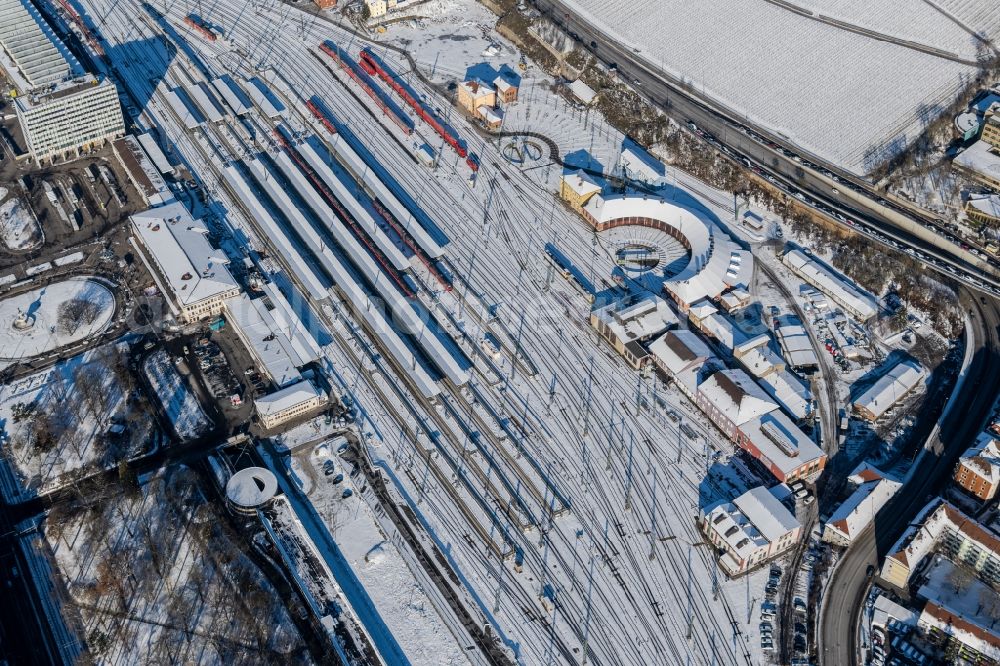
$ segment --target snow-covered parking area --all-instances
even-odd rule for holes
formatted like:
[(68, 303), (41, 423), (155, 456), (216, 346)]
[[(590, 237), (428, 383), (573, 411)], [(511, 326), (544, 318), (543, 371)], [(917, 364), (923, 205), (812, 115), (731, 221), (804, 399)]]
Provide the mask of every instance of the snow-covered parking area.
[(8, 298), (0, 302), (0, 360), (11, 361), (40, 355), (81, 341), (106, 330), (112, 321), (116, 306), (114, 296), (108, 287), (94, 279), (85, 277), (74, 277)]
[[(17, 251), (32, 249), (41, 245), (44, 239), (39, 223), (32, 211), (20, 197), (13, 197), (0, 204), (0, 240), (7, 249)], [(0, 188), (0, 201), (6, 195), (7, 190)]]

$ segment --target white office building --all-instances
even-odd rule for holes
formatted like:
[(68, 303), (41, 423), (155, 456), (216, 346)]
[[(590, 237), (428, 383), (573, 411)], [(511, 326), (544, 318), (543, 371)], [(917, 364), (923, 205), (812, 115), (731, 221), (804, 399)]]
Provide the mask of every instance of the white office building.
[(102, 145), (107, 141), (124, 135), (124, 121), (115, 85), (108, 79), (86, 74), (33, 6), (25, 0), (0, 0), (0, 67), (4, 71), (15, 111), (30, 155), (38, 162), (75, 155)]

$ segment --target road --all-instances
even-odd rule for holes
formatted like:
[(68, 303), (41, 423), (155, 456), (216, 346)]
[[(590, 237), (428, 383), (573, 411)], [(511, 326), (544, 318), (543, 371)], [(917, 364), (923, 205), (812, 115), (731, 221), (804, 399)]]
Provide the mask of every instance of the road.
[(956, 407), (942, 417), (939, 429), (928, 442), (926, 452), (918, 461), (907, 482), (893, 500), (877, 514), (874, 525), (861, 534), (844, 554), (828, 582), (822, 615), (823, 622), (819, 634), (821, 664), (836, 666), (862, 663), (857, 653), (859, 615), (869, 588), (868, 565), (878, 566), (884, 556), (930, 497), (938, 493), (949, 478), (956, 459), (973, 441), (990, 415), (1000, 387), (1000, 302), (992, 301), (974, 308), (975, 355), (969, 368), (969, 375), (953, 403)]
[(726, 156), (751, 168), (774, 185), (838, 223), (863, 231), (867, 227), (888, 238), (882, 242), (893, 246), (893, 240), (927, 266), (962, 279), (978, 289), (982, 285), (999, 294), (998, 260), (982, 258), (972, 253), (972, 249), (982, 250), (971, 241), (949, 241), (949, 233), (936, 218), (911, 203), (875, 189), (866, 181), (814, 156), (803, 153), (801, 149), (714, 100), (700, 99), (698, 94), (643, 58), (636, 49), (619, 43), (596, 27), (586, 23), (558, 0), (535, 0), (536, 7), (572, 35), (606, 64), (615, 64), (620, 75), (653, 104), (682, 123), (694, 123), (698, 134)]

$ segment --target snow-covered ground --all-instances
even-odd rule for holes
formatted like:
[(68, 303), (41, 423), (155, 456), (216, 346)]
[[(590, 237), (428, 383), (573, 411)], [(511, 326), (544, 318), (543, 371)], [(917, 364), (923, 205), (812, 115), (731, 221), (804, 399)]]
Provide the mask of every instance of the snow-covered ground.
[[(683, 0), (571, 0), (568, 4), (654, 65), (687, 82), (691, 87), (825, 159), (857, 173), (865, 173), (915, 139), (937, 109), (943, 109), (975, 72), (974, 67), (815, 21), (764, 0), (746, 0), (737, 9), (725, 0), (690, 2)], [(909, 9), (919, 12), (919, 28), (897, 27), (893, 32), (909, 38), (936, 36), (932, 46), (939, 47), (942, 41), (968, 58), (970, 38), (944, 15), (921, 8), (919, 0), (901, 0), (889, 4), (880, 3), (877, 10), (866, 11), (864, 3), (837, 3), (838, 12), (877, 31), (917, 22)], [(979, 5), (991, 6), (990, 0), (980, 0)]]
[[(0, 205), (0, 240), (7, 249), (16, 251), (32, 249), (41, 245), (44, 239), (40, 226), (33, 212), (20, 197), (12, 197)], [(6, 194), (6, 190), (0, 193), (0, 201)]]
[[(126, 361), (124, 344), (102, 346), (62, 362), (50, 368), (0, 387), (0, 435), (7, 463), (13, 463), (14, 475), (7, 466), (0, 475), (3, 494), (8, 498), (45, 492), (67, 481), (69, 473), (114, 465), (119, 460), (137, 455), (155, 444), (156, 423), (152, 415), (143, 410), (130, 409), (129, 398), (132, 389), (122, 385), (123, 374), (118, 370)], [(109, 439), (108, 430), (115, 422), (127, 423), (128, 427), (120, 439)]]
[[(332, 74), (315, 56), (315, 46), (328, 38), (357, 54), (358, 40), (323, 22), (302, 20), (290, 5), (263, 0), (250, 13), (241, 3), (221, 2), (204, 11), (226, 31), (228, 44), (210, 44), (191, 36), (186, 47), (194, 54), (167, 63), (139, 1), (85, 0), (91, 14), (108, 17), (101, 31), (128, 65), (121, 68), (123, 83), (149, 102), (145, 109), (206, 186), (216, 183), (223, 164), (241, 161), (228, 133), (213, 127), (189, 134), (150, 88), (150, 78), (177, 86), (199, 76), (190, 59), (198, 56), (208, 68), (246, 74), (262, 63), (276, 69), (269, 79), (288, 104), (290, 129), (329, 138), (299, 110), (316, 95), (341, 125), (354, 133), (449, 240), (444, 264), (455, 279), (454, 290), (442, 290), (417, 259), (410, 264), (433, 318), (474, 363), (473, 380), (460, 390), (444, 382), (434, 405), (414, 394), (405, 376), (385, 361), (386, 346), (358, 327), (338, 301), (317, 308), (335, 339), (324, 351), (323, 368), (342, 394), (350, 394), (360, 414), (358, 426), (377, 467), (390, 479), (456, 573), (472, 607), (520, 663), (582, 661), (638, 664), (735, 663), (768, 661), (752, 634), (767, 572), (726, 582), (695, 523), (700, 510), (767, 479), (754, 479), (735, 454), (734, 448), (677, 389), (634, 372), (585, 323), (591, 304), (548, 266), (543, 244), (554, 240), (585, 275), (608, 281), (614, 258), (583, 221), (555, 199), (558, 166), (524, 172), (501, 157), (496, 141), (482, 137), (454, 111), (446, 114), (483, 160), (477, 180), (447, 146), (435, 170), (412, 163), (412, 145), (422, 140), (441, 146), (422, 123), (410, 140), (371, 116), (371, 102), (340, 74)], [(435, 80), (453, 79), (489, 59), (492, 67), (516, 65), (518, 53), (492, 31), (492, 19), (470, 0), (437, 3), (443, 12), (420, 27), (391, 25), (383, 39), (407, 38), (422, 71), (435, 70)], [(546, 134), (550, 125), (561, 153), (593, 158), (611, 170), (622, 140), (598, 116), (581, 113), (547, 90), (547, 79), (528, 65), (524, 97), (512, 114), (514, 125)], [(732, 197), (677, 172), (668, 180), (720, 221), (732, 219)], [(223, 188), (213, 188), (223, 220), (258, 249), (267, 248), (242, 205)], [(387, 51), (385, 59), (435, 106), (447, 111), (448, 103), (414, 77), (399, 56)], [(321, 427), (297, 429), (283, 444), (290, 448), (323, 436)], [(364, 597), (396, 604), (375, 578), (367, 578)], [(503, 348), (486, 360), (479, 344), (485, 327)], [(258, 136), (268, 136), (274, 126), (255, 112), (248, 117)], [(172, 27), (182, 26), (185, 9), (177, 4), (166, 9)], [(316, 494), (324, 478), (302, 481), (301, 489)], [(694, 436), (685, 435), (667, 413), (676, 412)], [(497, 57), (482, 55), (492, 42), (501, 46)], [(308, 478), (308, 467), (299, 461), (292, 470)]]
[[(389, 522), (386, 527), (394, 531), (388, 535), (383, 531), (384, 514), (379, 510), (377, 518), (371, 507), (378, 504), (370, 489), (362, 493), (354, 485), (358, 477), (352, 476), (353, 466), (338, 457), (334, 442), (328, 442), (304, 451), (295, 460), (310, 489), (303, 490), (328, 527), (332, 536), (355, 574), (368, 591), (380, 615), (393, 630), (393, 634), (412, 664), (455, 665), (469, 663), (457, 641), (441, 618), (423, 586), (423, 582), (417, 580), (397, 546), (399, 538)], [(354, 494), (346, 499), (342, 497), (345, 488), (352, 488)]]
[(309, 663), (294, 623), (270, 584), (233, 539), (216, 507), (207, 503), (194, 472), (179, 466), (146, 482), (137, 494), (121, 493), (87, 511), (50, 518), (45, 527), (48, 540), (82, 620), (91, 654), (100, 663), (195, 663), (204, 664), (265, 663)]
[(210, 423), (197, 399), (177, 369), (167, 351), (159, 350), (147, 358), (143, 365), (144, 371), (155, 394), (159, 397), (162, 407), (178, 436), (185, 440), (195, 438), (203, 434), (210, 427)]
[[(0, 301), (0, 360), (11, 361), (33, 357), (78, 342), (103, 331), (110, 325), (115, 311), (115, 298), (108, 287), (94, 279), (83, 277), (74, 277)], [(22, 314), (27, 321), (23, 329), (16, 325)]]

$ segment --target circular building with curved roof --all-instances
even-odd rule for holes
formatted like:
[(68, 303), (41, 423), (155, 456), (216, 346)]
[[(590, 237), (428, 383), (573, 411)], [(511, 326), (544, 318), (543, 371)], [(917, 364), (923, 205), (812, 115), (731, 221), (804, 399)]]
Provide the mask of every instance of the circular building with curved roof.
[[(583, 216), (600, 232), (627, 227), (643, 227), (654, 229), (668, 237), (686, 253), (687, 263), (663, 281), (663, 287), (684, 310), (703, 298), (716, 298), (729, 288), (749, 285), (753, 270), (753, 256), (739, 245), (705, 213), (661, 198), (632, 194), (605, 196), (595, 193), (582, 208)], [(677, 249), (666, 253), (677, 256)], [(655, 259), (660, 253), (653, 252), (651, 256)]]
[(227, 501), (233, 510), (240, 513), (252, 513), (269, 502), (277, 492), (278, 486), (276, 477), (269, 469), (258, 467), (249, 467), (238, 471), (229, 480), (226, 485), (226, 493)]

